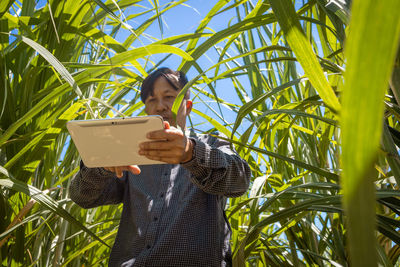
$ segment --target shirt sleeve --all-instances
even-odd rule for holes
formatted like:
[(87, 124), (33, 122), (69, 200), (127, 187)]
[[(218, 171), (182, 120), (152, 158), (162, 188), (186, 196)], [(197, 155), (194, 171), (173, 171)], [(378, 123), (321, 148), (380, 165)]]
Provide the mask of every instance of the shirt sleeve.
[(205, 139), (201, 138), (196, 139), (192, 138), (195, 142), (195, 152), (194, 157), (191, 161), (181, 164), (191, 172), (191, 181), (207, 193), (211, 194), (222, 195), (228, 197), (238, 197), (247, 191), (250, 182), (251, 172), (247, 162), (240, 158), (235, 151), (230, 148), (230, 143), (212, 136), (207, 135)]
[(80, 170), (72, 180), (69, 188), (70, 190), (70, 198), (81, 207), (86, 208), (93, 208), (102, 205), (113, 204), (117, 204), (122, 202), (124, 191), (124, 182), (126, 178), (126, 174), (121, 178), (117, 178), (114, 173), (108, 171), (102, 168), (88, 168), (81, 161)]

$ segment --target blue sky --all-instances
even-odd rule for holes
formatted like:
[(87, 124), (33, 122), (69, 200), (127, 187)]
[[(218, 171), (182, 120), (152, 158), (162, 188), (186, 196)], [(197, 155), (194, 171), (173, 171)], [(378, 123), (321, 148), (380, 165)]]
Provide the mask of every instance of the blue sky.
[[(193, 33), (196, 29), (202, 20), (211, 9), (215, 5), (216, 1), (204, 0), (189, 0), (182, 5), (175, 7), (163, 15), (162, 33), (158, 21), (154, 22), (150, 28), (144, 32), (154, 38), (160, 39), (182, 34)], [(208, 26), (207, 32), (220, 30), (226, 28), (228, 24), (237, 23), (236, 14), (234, 10), (229, 10), (213, 18)], [(226, 100), (231, 103), (235, 103), (239, 104), (239, 100), (235, 93), (232, 94), (232, 82), (222, 80), (217, 82), (216, 88), (218, 96)], [(196, 61), (204, 70), (216, 63), (217, 55), (212, 48), (204, 55)], [(179, 66), (181, 59), (176, 56), (172, 56), (162, 65), (170, 68), (175, 69)], [(150, 16), (148, 14), (133, 19), (128, 22), (134, 29)], [(223, 116), (228, 123), (234, 123), (235, 119), (234, 113), (227, 109), (223, 109)], [(195, 107), (210, 116), (216, 118), (215, 114), (206, 107), (195, 100)], [(132, 14), (143, 12), (144, 7), (134, 7), (124, 10), (125, 18)], [(139, 42), (135, 42), (132, 46), (139, 47), (152, 42), (145, 36), (141, 36)], [(130, 33), (125, 30), (117, 37), (117, 40), (123, 42)], [(199, 73), (192, 68), (187, 74), (189, 79), (193, 78)], [(155, 61), (164, 57), (166, 55), (155, 55), (150, 58)], [(193, 121), (198, 122), (204, 121), (204, 119), (192, 115)], [(209, 125), (202, 125), (201, 129), (205, 130), (211, 127)], [(169, 1), (159, 1), (160, 7)], [(145, 8), (151, 8), (150, 3), (142, 3), (147, 4)], [(248, 81), (243, 81), (245, 85), (249, 86)], [(217, 105), (211, 104), (213, 108), (217, 109)], [(204, 84), (202, 87), (206, 89)]]

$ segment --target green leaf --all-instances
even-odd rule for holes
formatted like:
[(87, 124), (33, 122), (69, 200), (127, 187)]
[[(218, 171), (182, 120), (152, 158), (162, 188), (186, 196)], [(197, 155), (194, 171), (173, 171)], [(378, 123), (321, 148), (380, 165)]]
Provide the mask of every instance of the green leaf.
[(395, 144), (393, 140), (387, 125), (385, 123), (382, 136), (382, 147), (387, 154), (387, 160), (391, 169), (396, 180), (397, 184), (400, 184), (400, 158)]
[(35, 187), (19, 181), (12, 178), (5, 179), (0, 179), (0, 186), (2, 186), (16, 191), (21, 192), (33, 198), (44, 207), (65, 219), (87, 233), (96, 240), (109, 247), (106, 243), (97, 236), (80, 222), (77, 220), (69, 213), (58, 203), (40, 190)]
[(4, 0), (0, 1), (0, 19), (3, 16), (15, 1), (16, 0)]
[(350, 23), (350, 30), (346, 45), (345, 54), (347, 58), (345, 77), (345, 84), (343, 89), (342, 128), (342, 137), (343, 153), (341, 158), (343, 171), (342, 176), (342, 181), (344, 192), (344, 205), (348, 214), (349, 232), (350, 258), (353, 266), (377, 266), (375, 230), (374, 181), (377, 175), (374, 171), (374, 166), (377, 156), (382, 130), (382, 122), (384, 107), (383, 99), (388, 86), (388, 81), (390, 77), (399, 43), (400, 31), (400, 18), (397, 13), (400, 8), (400, 1), (396, 0), (381, 1), (365, 0), (354, 0), (352, 4), (352, 13)]
[[(99, 244), (99, 241), (97, 240), (93, 242), (90, 242), (88, 245), (81, 249), (76, 251), (69, 256), (63, 263), (62, 267), (67, 266), (68, 266), (68, 263), (72, 261), (74, 258), (78, 257), (86, 252), (87, 250), (92, 249)], [(108, 233), (101, 237), (101, 240), (105, 240), (116, 235), (118, 229), (115, 229), (115, 230)]]
[(245, 144), (238, 141), (222, 137), (223, 136), (216, 136), (216, 137), (230, 142), (234, 144), (248, 148), (255, 151), (256, 152), (270, 156), (287, 162), (310, 171), (334, 181), (338, 181), (338, 175), (336, 174), (315, 166), (313, 166), (307, 163), (299, 161), (277, 153), (259, 148), (257, 147)]
[(74, 90), (79, 97), (82, 97), (82, 93), (79, 87), (72, 76), (68, 71), (56, 57), (51, 54), (48, 50), (36, 42), (26, 37), (17, 35), (14, 37), (20, 38), (25, 43), (30, 46), (34, 49), (53, 66), (60, 74), (64, 79)]
[[(77, 111), (83, 106), (83, 102), (76, 102), (64, 112), (57, 118), (54, 124), (49, 128), (44, 131), (34, 138), (27, 144), (12, 158), (3, 166), (7, 169), (9, 169), (29, 151), (30, 151), (29, 155), (24, 158), (24, 169), (31, 169), (33, 172), (47, 150), (50, 149), (52, 143), (56, 140), (55, 136), (57, 136), (65, 125), (67, 121), (71, 120), (77, 116)], [(29, 165), (33, 165), (29, 167)]]
[(295, 10), (291, 0), (269, 0), (269, 1), (274, 12), (289, 44), (296, 56), (306, 75), (325, 103), (330, 108), (337, 113), (340, 108), (339, 102), (333, 90), (329, 84), (323, 72), (316, 56), (314, 53), (310, 44), (302, 29)]
[(301, 82), (306, 79), (297, 79), (281, 85), (263, 94), (258, 97), (253, 99), (242, 106), (237, 114), (237, 116), (232, 132), (233, 135), (237, 129), (240, 125), (243, 119), (258, 106), (269, 97), (274, 95), (288, 88)]
[[(80, 81), (99, 76), (109, 71), (113, 67), (106, 67), (107, 65), (120, 66), (132, 60), (156, 53), (173, 53), (182, 57), (188, 60), (192, 60), (192, 57), (180, 49), (172, 46), (164, 45), (148, 45), (148, 46), (137, 48), (118, 54), (113, 57), (100, 62), (101, 67), (86, 70), (78, 75), (74, 80)], [(2, 146), (6, 140), (8, 140), (17, 129), (27, 121), (31, 119), (45, 107), (50, 104), (52, 99), (56, 98), (67, 90), (68, 86), (64, 84), (56, 88), (42, 99), (42, 100), (15, 122), (0, 136), (0, 146)], [(52, 60), (52, 55), (48, 51), (43, 53)], [(24, 40), (28, 40), (25, 37)]]
[(343, 22), (343, 23), (348, 24), (350, 15), (350, 0), (346, 0), (342, 1), (338, 0), (333, 0), (326, 4), (326, 8), (327, 8), (335, 13)]

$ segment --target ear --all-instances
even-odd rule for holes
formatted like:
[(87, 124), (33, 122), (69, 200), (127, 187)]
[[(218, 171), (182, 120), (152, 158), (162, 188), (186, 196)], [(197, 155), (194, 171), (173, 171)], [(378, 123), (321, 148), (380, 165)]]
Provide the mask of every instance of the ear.
[(191, 113), (193, 103), (192, 100), (188, 99), (186, 101), (186, 114), (189, 115), (190, 111)]

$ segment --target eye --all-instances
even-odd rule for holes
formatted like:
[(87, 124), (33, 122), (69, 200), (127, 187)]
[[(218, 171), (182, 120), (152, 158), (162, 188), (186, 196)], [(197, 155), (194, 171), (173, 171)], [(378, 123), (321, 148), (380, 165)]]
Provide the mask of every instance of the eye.
[(175, 97), (171, 95), (167, 95), (166, 98), (169, 99), (173, 98)]

